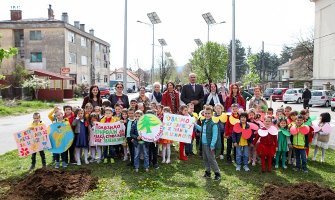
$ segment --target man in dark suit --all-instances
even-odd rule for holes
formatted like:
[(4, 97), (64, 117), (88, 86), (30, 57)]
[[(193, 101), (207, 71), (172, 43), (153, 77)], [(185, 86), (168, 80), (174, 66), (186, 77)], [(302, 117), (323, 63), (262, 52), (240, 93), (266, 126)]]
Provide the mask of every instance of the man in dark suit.
[(181, 101), (183, 101), (186, 105), (189, 103), (193, 103), (194, 105), (194, 110), (197, 114), (198, 113), (202, 110), (202, 106), (204, 98), (204, 91), (202, 85), (196, 84), (196, 74), (194, 73), (190, 73), (189, 75), (189, 79), (190, 83), (185, 85), (182, 87), (181, 96)]

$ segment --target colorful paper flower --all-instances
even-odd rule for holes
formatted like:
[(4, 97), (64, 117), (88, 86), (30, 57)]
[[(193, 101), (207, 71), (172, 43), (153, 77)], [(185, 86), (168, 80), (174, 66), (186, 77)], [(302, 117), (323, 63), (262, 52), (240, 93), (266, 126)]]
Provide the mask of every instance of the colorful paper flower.
[(29, 152), (28, 148), (21, 148), (20, 152), (21, 156), (28, 156), (29, 154)]

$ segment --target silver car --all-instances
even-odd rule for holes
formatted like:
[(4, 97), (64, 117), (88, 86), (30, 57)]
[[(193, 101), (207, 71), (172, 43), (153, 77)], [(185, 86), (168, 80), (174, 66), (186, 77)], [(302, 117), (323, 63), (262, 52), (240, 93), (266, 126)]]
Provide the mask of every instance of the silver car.
[(329, 107), (332, 99), (332, 92), (329, 90), (314, 90), (311, 92), (312, 96), (309, 102), (309, 106), (316, 105), (322, 106)]
[(334, 92), (331, 102), (331, 110), (334, 111), (335, 111), (335, 94)]

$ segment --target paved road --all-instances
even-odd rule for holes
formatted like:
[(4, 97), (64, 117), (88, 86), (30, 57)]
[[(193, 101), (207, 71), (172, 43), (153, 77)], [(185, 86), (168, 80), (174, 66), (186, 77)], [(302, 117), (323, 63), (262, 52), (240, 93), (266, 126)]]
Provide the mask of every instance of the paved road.
[[(22, 116), (10, 117), (6, 117), (0, 118), (0, 155), (17, 148), (14, 140), (13, 133), (26, 129), (32, 121), (32, 114), (27, 114)], [(332, 120), (331, 124), (332, 128), (332, 133), (331, 138), (332, 144), (332, 148), (335, 148), (335, 112), (330, 111), (330, 108), (318, 107), (314, 107), (310, 109), (310, 114), (318, 117), (322, 112), (328, 112), (331, 114)], [(282, 102), (272, 102), (272, 107), (276, 110), (278, 108), (283, 105), (284, 106), (289, 105), (295, 110), (299, 111), (303, 108), (301, 104), (285, 104)], [(50, 110), (40, 110), (42, 120), (48, 125), (50, 122), (47, 116)], [(75, 106), (81, 106), (82, 99), (78, 99), (78, 101), (70, 101), (65, 103)], [(128, 95), (130, 99), (137, 97), (139, 93), (133, 93)], [(271, 105), (269, 101), (267, 105)]]
[[(1, 117), (0, 120), (0, 155), (1, 155), (16, 148), (16, 144), (14, 139), (13, 134), (19, 131), (25, 130), (30, 124), (32, 121), (32, 114), (25, 114), (25, 115), (9, 117)], [(46, 110), (43, 110), (39, 111), (41, 115), (41, 119), (47, 126), (51, 123), (49, 119), (48, 118), (48, 113), (52, 110), (50, 109)], [(59, 104), (61, 105), (68, 104), (72, 106), (81, 106), (82, 104), (82, 99), (78, 99), (77, 101), (67, 101), (63, 104)], [(138, 96), (138, 94), (136, 93), (131, 93), (133, 94), (129, 94), (129, 99), (131, 99)]]

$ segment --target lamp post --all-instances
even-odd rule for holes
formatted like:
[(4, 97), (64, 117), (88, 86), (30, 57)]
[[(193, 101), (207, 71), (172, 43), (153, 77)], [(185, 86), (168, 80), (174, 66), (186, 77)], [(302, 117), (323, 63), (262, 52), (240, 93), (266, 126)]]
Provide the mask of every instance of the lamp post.
[(217, 23), (216, 22), (211, 13), (209, 11), (208, 13), (202, 14), (202, 16), (206, 22), (208, 27), (208, 36), (207, 38), (209, 43), (209, 33), (210, 25), (213, 25), (225, 23), (225, 21), (224, 21)]
[(123, 67), (123, 82), (124, 88), (123, 90), (126, 95), (127, 93), (127, 0), (125, 0), (125, 7), (124, 24), (124, 50)]
[(232, 83), (235, 83), (236, 81), (236, 52), (235, 35), (235, 0), (232, 0)]
[[(162, 50), (162, 59), (161, 63), (162, 61), (161, 65), (161, 69), (160, 73), (162, 74), (162, 72), (164, 68), (164, 57), (163, 52), (164, 54), (163, 50), (164, 46), (168, 45), (167, 44), (165, 40), (166, 39), (158, 39), (159, 42), (161, 46)], [(163, 86), (161, 89), (161, 92), (163, 92)], [(164, 85), (163, 80), (161, 84), (163, 85), (163, 83)]]

